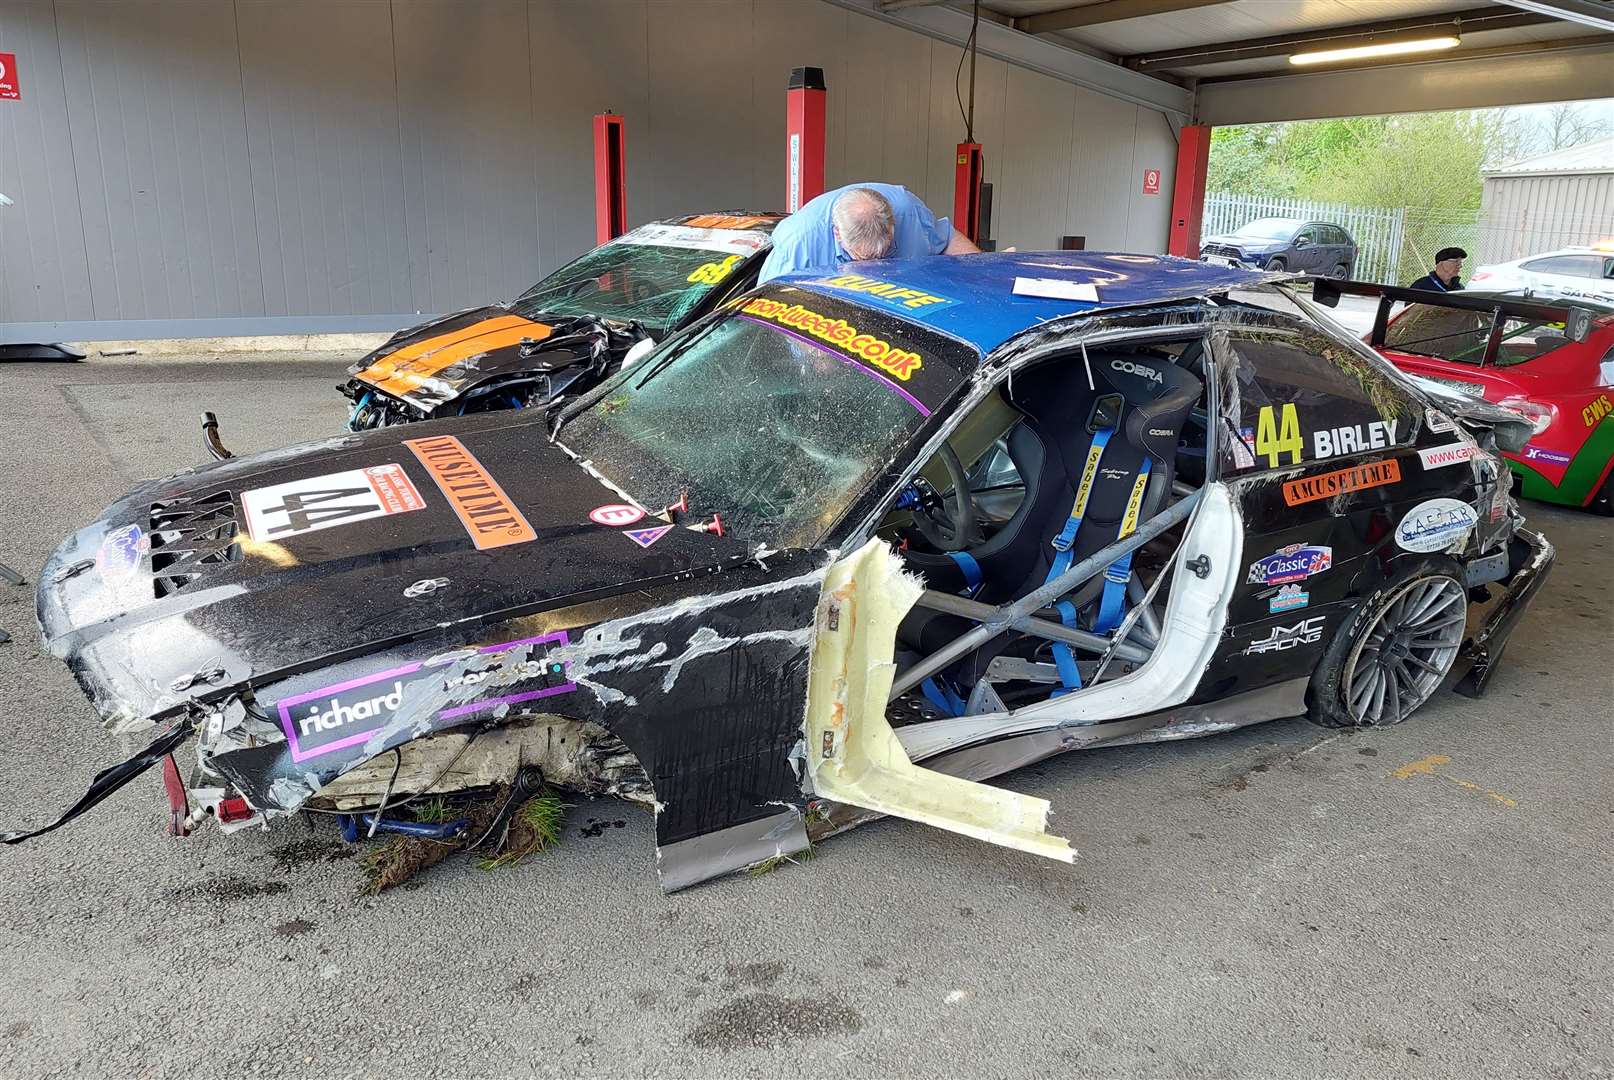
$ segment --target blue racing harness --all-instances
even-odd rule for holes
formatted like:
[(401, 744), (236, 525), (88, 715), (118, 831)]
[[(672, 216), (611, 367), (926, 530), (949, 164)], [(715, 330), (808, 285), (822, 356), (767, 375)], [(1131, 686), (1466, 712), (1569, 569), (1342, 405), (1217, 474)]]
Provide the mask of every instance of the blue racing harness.
[[(1044, 583), (1052, 582), (1069, 570), (1074, 560), (1075, 544), (1106, 447), (1114, 433), (1114, 427), (1104, 427), (1094, 433), (1069, 517), (1052, 542), (1055, 555)], [(1119, 624), (1125, 605), (1126, 588), (1131, 576), (1132, 551), (1128, 551), (1106, 569), (1098, 613), (1092, 629), (1097, 633), (1108, 633)], [(1136, 529), (1152, 460), (1145, 455), (1133, 485), (1116, 539), (1124, 539)], [(1054, 697), (1082, 688), (1082, 680), (1073, 651), (1068, 643), (1055, 641), (1051, 648), (1062, 685)], [(1075, 629), (1078, 612), (1071, 600), (1062, 600), (1054, 605), (1063, 625)]]

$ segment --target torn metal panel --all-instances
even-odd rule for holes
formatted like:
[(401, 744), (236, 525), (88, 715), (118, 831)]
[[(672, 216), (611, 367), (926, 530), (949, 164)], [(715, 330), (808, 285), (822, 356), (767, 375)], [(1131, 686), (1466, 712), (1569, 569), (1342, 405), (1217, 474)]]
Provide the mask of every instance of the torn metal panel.
[[(285, 681), (258, 693), (257, 718), (232, 708), (202, 736), (203, 766), (233, 783), (254, 806), (291, 814), (315, 796), (347, 799), (346, 775), (357, 772), (356, 790), (368, 791), (391, 765), (375, 757), (450, 729), (470, 738), (472, 748), (535, 708), (542, 711), (537, 732), (563, 718), (607, 732), (637, 761), (655, 794), (658, 846), (664, 847), (777, 814), (804, 801), (791, 758), (800, 738), (812, 625), (824, 571), (823, 556), (784, 552), (771, 557), (768, 570), (752, 562), (724, 577), (735, 588), (713, 595), (706, 580), (685, 581), (632, 597), (649, 609), (600, 620), (602, 605), (621, 611), (623, 602), (555, 611), (486, 632), (487, 636), (511, 635), (519, 644), (433, 652), (429, 642), (412, 643), (414, 654), (437, 662), (404, 672), (406, 649)], [(591, 785), (605, 783), (605, 761), (590, 751), (586, 761), (562, 755), (544, 769), (558, 783), (572, 772), (592, 772)], [(319, 720), (343, 723), (342, 738), (321, 743), (315, 730)], [(734, 863), (698, 862), (716, 875), (755, 860), (736, 852)], [(679, 881), (696, 875), (695, 864), (682, 864)], [(371, 676), (340, 677), (363, 669)]]
[(958, 779), (914, 766), (884, 716), (894, 670), (893, 651), (897, 625), (923, 589), (882, 541), (874, 540), (829, 569), (818, 614), (818, 636), (813, 652), (805, 727), (807, 763), (816, 795), (913, 820), (982, 840), (1066, 862), (1075, 858), (1067, 840), (1047, 834), (1048, 801)]

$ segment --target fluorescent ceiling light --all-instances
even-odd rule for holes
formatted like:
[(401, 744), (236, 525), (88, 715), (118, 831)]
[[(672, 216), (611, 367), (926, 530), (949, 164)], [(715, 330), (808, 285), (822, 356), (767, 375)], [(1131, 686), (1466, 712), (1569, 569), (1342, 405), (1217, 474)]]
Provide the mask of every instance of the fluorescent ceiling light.
[(1442, 34), (1435, 36), (1406, 39), (1291, 54), (1289, 58), (1290, 65), (1303, 66), (1452, 49), (1460, 44), (1460, 38), (1455, 34)]

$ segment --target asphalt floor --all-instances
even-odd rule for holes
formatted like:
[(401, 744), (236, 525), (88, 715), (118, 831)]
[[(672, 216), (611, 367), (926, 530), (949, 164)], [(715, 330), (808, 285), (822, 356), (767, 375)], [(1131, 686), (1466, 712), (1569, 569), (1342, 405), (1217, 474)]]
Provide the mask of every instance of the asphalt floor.
[[(1192, 742), (1067, 754), (999, 781), (1054, 803), (1053, 830), (1072, 839), (1080, 858), (1065, 866), (895, 819), (827, 840), (809, 860), (664, 896), (655, 881), (652, 821), (638, 808), (607, 800), (574, 805), (559, 846), (512, 868), (484, 872), (457, 857), (383, 897), (361, 897), (359, 860), (328, 826), (167, 838), (160, 780), (146, 776), (64, 830), (0, 853), (0, 1076), (467, 1077), (520, 1076), (1606, 1077), (1614, 1075), (1614, 682), (1610, 520), (1530, 503), (1527, 517), (1559, 546), (1558, 567), (1517, 630), (1487, 696), (1475, 702), (1444, 691), (1402, 726), (1351, 733), (1322, 730), (1297, 717)], [(40, 822), (75, 800), (93, 774), (137, 745), (105, 733), (65, 668), (37, 648), (31, 585), (48, 552), (138, 480), (204, 461), (196, 416), (209, 407), (242, 452), (328, 435), (344, 420), (335, 384), (346, 359), (166, 357), (0, 367), (8, 417), (0, 436), (0, 556), (30, 583), (0, 592), (0, 730), (0, 828)]]

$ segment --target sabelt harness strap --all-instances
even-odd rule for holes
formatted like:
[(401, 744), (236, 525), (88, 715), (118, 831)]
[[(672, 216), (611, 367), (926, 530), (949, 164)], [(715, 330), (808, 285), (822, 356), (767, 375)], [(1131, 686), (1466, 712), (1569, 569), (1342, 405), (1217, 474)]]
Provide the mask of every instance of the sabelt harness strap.
[[(1095, 632), (1108, 633), (1118, 625), (1122, 617), (1134, 551), (1128, 551), (1107, 568), (1099, 610), (1094, 626)], [(1117, 536), (1117, 540), (1126, 538), (1136, 529), (1152, 460), (1146, 456), (1143, 460), (1127, 504), (1126, 511)]]
[[(1105, 427), (1095, 432), (1078, 484), (1070, 514), (1064, 526), (1051, 543), (1056, 553), (1044, 583), (1052, 581), (1066, 572), (1073, 562), (1075, 541), (1083, 519), (1104, 451), (1114, 432), (1113, 428)], [(1073, 652), (1066, 642), (1053, 642), (1052, 653), (1064, 689), (1056, 691), (1054, 696), (1081, 688), (1082, 682)], [(1074, 605), (1068, 601), (1061, 601), (1055, 605), (1064, 626), (1075, 628), (1077, 613)]]

